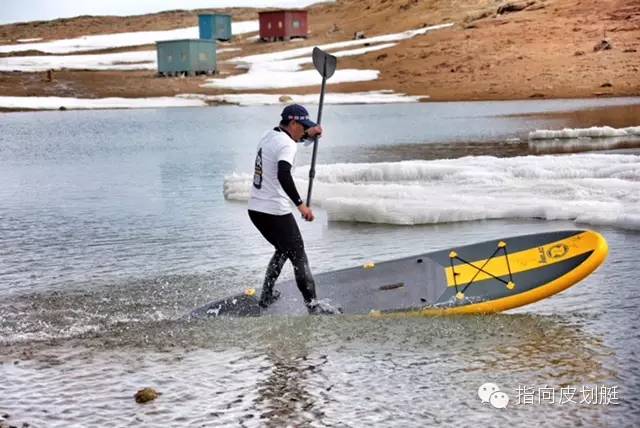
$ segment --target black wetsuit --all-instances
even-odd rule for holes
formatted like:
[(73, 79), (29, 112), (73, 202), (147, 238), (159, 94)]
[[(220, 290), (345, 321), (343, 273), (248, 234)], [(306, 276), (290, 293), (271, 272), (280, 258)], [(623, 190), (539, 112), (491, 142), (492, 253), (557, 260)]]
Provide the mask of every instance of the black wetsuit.
[[(252, 222), (268, 242), (275, 246), (275, 252), (270, 261), (265, 276), (260, 302), (262, 306), (266, 306), (271, 302), (275, 283), (287, 259), (292, 262), (296, 283), (307, 305), (316, 298), (315, 285), (304, 248), (304, 243), (294, 216), (290, 213), (283, 215), (275, 215), (257, 211), (249, 210), (249, 216)], [(303, 204), (291, 175), (291, 164), (282, 160), (278, 162), (277, 175), (278, 181), (289, 198), (298, 206)], [(273, 129), (280, 132), (287, 132), (280, 128)]]

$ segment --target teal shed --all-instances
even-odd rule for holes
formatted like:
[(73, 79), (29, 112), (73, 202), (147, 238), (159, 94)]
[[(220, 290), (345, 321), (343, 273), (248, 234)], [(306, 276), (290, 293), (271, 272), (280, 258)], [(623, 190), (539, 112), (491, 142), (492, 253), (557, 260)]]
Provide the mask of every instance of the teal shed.
[(192, 76), (198, 74), (213, 74), (216, 70), (216, 44), (215, 40), (185, 39), (181, 40), (173, 40), (156, 42), (157, 51), (158, 73), (165, 76), (172, 76), (183, 74)]
[(214, 39), (224, 41), (229, 41), (232, 37), (232, 19), (231, 15), (221, 14), (199, 14), (199, 31), (200, 39)]

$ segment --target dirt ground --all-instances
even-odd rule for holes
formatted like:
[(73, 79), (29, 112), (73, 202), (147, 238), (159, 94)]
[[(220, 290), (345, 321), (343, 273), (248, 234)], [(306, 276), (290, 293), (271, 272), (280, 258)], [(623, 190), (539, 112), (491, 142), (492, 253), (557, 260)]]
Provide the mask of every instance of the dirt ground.
[[(354, 57), (339, 58), (339, 67), (378, 69), (381, 73), (376, 81), (330, 85), (331, 92), (350, 92), (388, 89), (412, 95), (428, 95), (433, 100), (481, 100), (615, 96), (640, 96), (640, 0), (536, 0), (511, 2), (513, 11), (503, 11), (506, 2), (491, 0), (456, 0), (445, 2), (434, 0), (374, 0), (352, 1), (339, 0), (334, 3), (309, 6), (310, 34), (306, 41), (265, 43), (250, 39), (250, 35), (241, 35), (224, 47), (240, 47), (243, 51), (220, 54), (221, 73), (237, 73), (241, 71), (223, 61), (234, 56), (269, 52), (350, 39), (357, 30), (369, 37), (450, 22), (456, 23), (453, 27), (403, 41), (393, 48)], [(199, 87), (207, 77), (160, 78), (152, 71), (55, 71), (53, 82), (48, 82), (44, 73), (0, 72), (0, 94), (14, 96), (69, 96), (86, 98), (168, 96), (183, 93), (219, 94), (233, 91)], [(150, 30), (163, 30), (197, 25), (197, 11), (174, 11), (150, 15), (126, 17), (86, 17), (0, 26), (0, 43), (7, 44), (19, 39), (39, 37), (50, 40), (93, 34)], [(229, 9), (235, 20), (257, 19), (257, 11), (249, 9)], [(265, 93), (318, 93), (319, 87), (254, 91)], [(610, 49), (597, 50), (604, 39)]]

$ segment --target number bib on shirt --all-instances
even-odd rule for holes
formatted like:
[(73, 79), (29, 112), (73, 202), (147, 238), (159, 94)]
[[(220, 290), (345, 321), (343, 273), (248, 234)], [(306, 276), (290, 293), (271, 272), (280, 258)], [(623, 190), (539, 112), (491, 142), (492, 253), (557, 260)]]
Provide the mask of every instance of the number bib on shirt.
[(291, 213), (292, 203), (278, 180), (278, 161), (285, 161), (293, 166), (296, 152), (296, 143), (284, 132), (272, 130), (264, 135), (258, 144), (254, 167), (254, 172), (248, 205), (248, 209), (275, 215), (282, 215)]
[(261, 189), (262, 183), (262, 149), (259, 149), (255, 161), (254, 171), (253, 186), (257, 189)]

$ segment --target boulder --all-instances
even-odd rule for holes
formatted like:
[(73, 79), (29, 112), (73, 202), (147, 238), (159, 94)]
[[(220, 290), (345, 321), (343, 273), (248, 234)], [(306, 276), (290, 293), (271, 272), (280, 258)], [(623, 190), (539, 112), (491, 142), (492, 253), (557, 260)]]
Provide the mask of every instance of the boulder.
[(354, 33), (353, 39), (356, 40), (361, 39), (365, 39), (366, 37), (365, 33), (361, 31), (358, 31)]
[(498, 7), (497, 12), (498, 15), (514, 12), (521, 11), (528, 8), (536, 3), (535, 1), (527, 1), (525, 2), (508, 2), (503, 4)]
[(603, 39), (603, 40), (594, 46), (593, 51), (596, 52), (602, 51), (604, 50), (608, 50), (612, 49), (612, 45), (605, 39)]
[(155, 399), (161, 394), (152, 388), (146, 387), (136, 392), (134, 396), (136, 402), (139, 403), (144, 403), (155, 400)]

